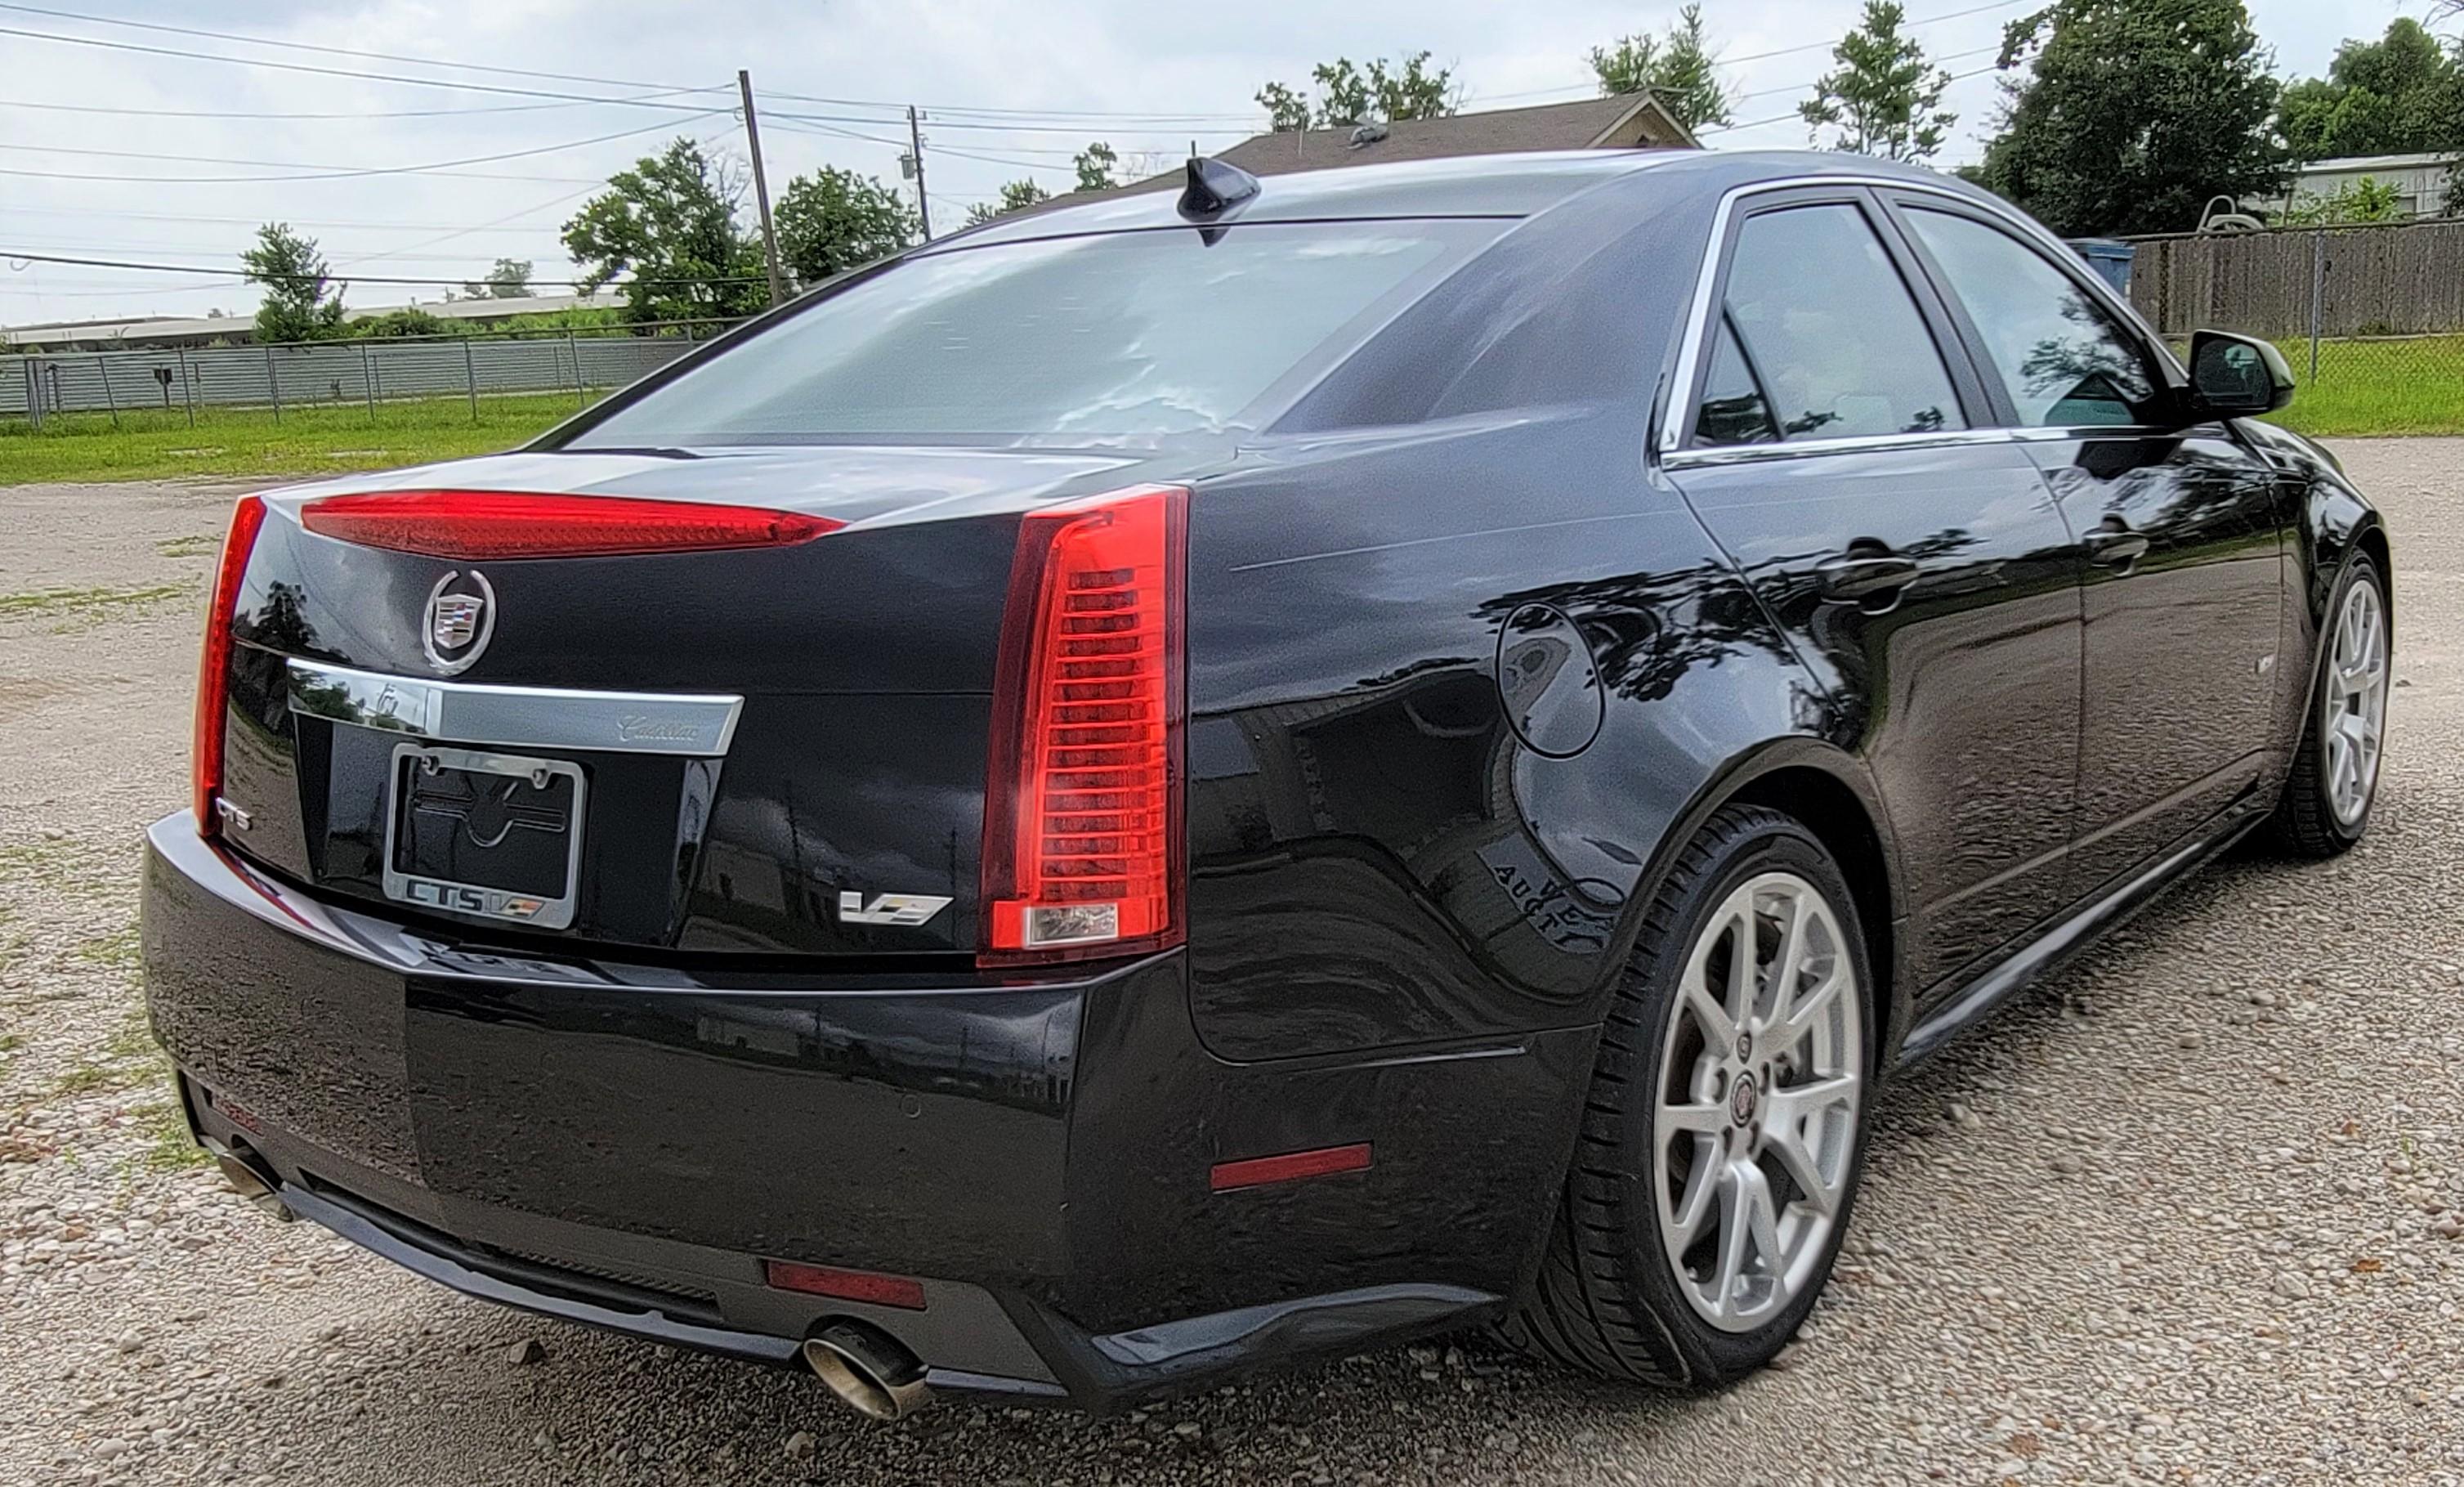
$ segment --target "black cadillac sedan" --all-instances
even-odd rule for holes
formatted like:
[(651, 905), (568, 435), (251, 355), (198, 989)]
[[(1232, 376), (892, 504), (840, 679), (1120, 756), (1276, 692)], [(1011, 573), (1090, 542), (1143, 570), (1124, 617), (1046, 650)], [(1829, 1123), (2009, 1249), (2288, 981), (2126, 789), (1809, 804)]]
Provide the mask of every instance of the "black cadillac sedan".
[(223, 552), (199, 677), (193, 808), (151, 829), (143, 910), (149, 1002), (197, 1136), (238, 1187), (456, 1289), (540, 1313), (817, 1374), (859, 1409), (891, 1416), (938, 1391), (1106, 1408), (1255, 1365), (1478, 1324), (1610, 1379), (1714, 1386), (1769, 1360), (1813, 1306), (1852, 1216), (1875, 1088), (2253, 829), (2306, 856), (2343, 851), (2368, 825), (2389, 675), (2389, 544), (2377, 515), (2321, 449), (2260, 421), (2292, 387), (2273, 346), (2203, 332), (2181, 362), (2058, 240), (1960, 182), (1850, 156), (1587, 151), (1365, 167), (1267, 180), (1193, 161), (1185, 187), (1004, 218), (823, 287), (510, 454), (245, 497)]

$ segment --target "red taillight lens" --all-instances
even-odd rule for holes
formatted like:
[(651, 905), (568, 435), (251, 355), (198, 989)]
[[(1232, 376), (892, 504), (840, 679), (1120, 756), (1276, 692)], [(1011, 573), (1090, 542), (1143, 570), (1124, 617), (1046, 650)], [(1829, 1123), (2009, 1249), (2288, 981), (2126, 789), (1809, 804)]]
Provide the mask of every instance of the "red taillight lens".
[(846, 525), (839, 521), (762, 508), (615, 497), (444, 490), (425, 490), (337, 496), (311, 501), (300, 509), (301, 523), (312, 533), (369, 546), (462, 561), (630, 555), (786, 545), (806, 542)]
[(990, 965), (1160, 948), (1183, 940), (1181, 751), (1186, 490), (1171, 487), (1139, 487), (1032, 513), (1023, 521), (1004, 620), (995, 695), (983, 868)]
[(249, 495), (236, 502), (221, 553), (207, 617), (195, 707), (192, 756), (192, 803), (200, 834), (209, 838), (219, 835), (221, 825), (216, 805), (223, 782), (224, 742), (233, 620), (243, 578), (266, 511), (262, 499)]
[(923, 1282), (910, 1277), (767, 1259), (764, 1263), (766, 1283), (773, 1288), (910, 1310), (924, 1310), (927, 1304)]

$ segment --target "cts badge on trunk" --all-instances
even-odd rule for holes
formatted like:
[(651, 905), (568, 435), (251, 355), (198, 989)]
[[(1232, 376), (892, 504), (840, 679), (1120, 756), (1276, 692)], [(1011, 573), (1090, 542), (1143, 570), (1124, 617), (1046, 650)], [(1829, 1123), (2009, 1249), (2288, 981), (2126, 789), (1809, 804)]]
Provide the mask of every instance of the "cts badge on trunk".
[(493, 587), (476, 568), (450, 570), (433, 587), (427, 602), (422, 638), (428, 659), (441, 672), (450, 676), (465, 670), (478, 659), (493, 634), (495, 606)]

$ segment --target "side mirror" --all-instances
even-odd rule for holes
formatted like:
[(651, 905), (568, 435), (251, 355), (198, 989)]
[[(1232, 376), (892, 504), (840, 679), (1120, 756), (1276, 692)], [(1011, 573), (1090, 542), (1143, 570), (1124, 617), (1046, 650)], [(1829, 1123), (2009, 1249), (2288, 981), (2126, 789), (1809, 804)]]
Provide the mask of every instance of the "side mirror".
[(2191, 336), (2189, 361), (2190, 392), (2194, 411), (2209, 416), (2231, 417), (2259, 415), (2285, 407), (2293, 398), (2296, 385), (2288, 363), (2277, 345), (2265, 341), (2221, 331), (2198, 330)]

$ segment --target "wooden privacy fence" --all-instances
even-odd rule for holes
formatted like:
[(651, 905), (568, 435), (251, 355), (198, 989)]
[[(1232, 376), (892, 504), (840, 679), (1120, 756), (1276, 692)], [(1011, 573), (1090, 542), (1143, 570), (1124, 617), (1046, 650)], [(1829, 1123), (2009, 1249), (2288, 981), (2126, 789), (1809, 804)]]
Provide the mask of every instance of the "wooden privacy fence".
[(2439, 219), (2380, 226), (2170, 235), (2136, 238), (2130, 296), (2141, 312), (2167, 336), (2210, 326), (2277, 339), (2407, 335), (2464, 331), (2464, 219)]

